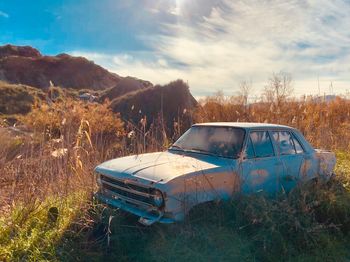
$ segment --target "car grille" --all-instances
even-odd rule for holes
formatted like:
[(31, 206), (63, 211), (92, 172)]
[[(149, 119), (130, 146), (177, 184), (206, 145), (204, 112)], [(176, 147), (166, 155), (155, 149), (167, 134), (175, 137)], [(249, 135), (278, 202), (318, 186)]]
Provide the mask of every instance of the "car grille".
[(123, 180), (113, 179), (104, 175), (101, 175), (102, 189), (105, 193), (106, 192), (114, 197), (135, 205), (149, 206), (153, 206), (153, 202), (151, 194), (152, 188), (142, 186), (134, 184), (128, 182)]

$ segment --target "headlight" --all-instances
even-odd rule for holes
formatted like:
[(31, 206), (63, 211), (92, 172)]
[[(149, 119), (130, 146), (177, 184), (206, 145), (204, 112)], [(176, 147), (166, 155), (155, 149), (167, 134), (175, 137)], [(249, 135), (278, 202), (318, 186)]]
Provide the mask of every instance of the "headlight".
[(152, 193), (153, 204), (157, 207), (162, 207), (164, 204), (164, 200), (163, 195), (161, 191), (156, 189)]

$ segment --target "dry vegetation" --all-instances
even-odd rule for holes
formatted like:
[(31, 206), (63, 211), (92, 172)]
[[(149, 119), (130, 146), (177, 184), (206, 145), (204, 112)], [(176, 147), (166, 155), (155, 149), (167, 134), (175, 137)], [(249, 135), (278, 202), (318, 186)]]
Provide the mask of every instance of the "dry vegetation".
[(350, 100), (338, 96), (334, 100), (326, 101), (321, 97), (313, 96), (298, 98), (292, 97), (293, 91), (290, 76), (281, 73), (279, 74), (274, 74), (269, 81), (261, 98), (253, 103), (247, 104), (251, 90), (251, 85), (245, 81), (241, 85), (241, 91), (238, 96), (226, 97), (219, 93), (215, 96), (209, 97), (200, 101), (201, 106), (196, 110), (194, 118), (196, 122), (224, 121), (243, 122), (258, 122), (283, 124), (298, 128), (306, 137), (314, 147), (343, 150), (348, 150), (350, 145)]
[(5, 82), (0, 81), (0, 112), (7, 115), (14, 114), (23, 114), (28, 113), (31, 109), (33, 104), (39, 103), (40, 99), (44, 97), (44, 93), (42, 91), (35, 88), (23, 85), (15, 85), (9, 84)]
[(87, 186), (93, 186), (91, 174), (94, 165), (103, 159), (111, 157), (112, 150), (120, 150), (114, 145), (119, 145), (120, 138), (123, 134), (123, 124), (117, 114), (112, 114), (108, 108), (108, 104), (86, 104), (68, 99), (63, 102), (54, 103), (50, 106), (45, 104), (32, 110), (32, 112), (19, 118), (25, 129), (18, 126), (17, 130), (5, 128), (0, 129), (2, 147), (1, 169), (3, 184), (8, 186), (3, 188), (2, 197), (4, 197), (4, 192), (8, 192), (8, 203), (15, 201), (32, 201), (32, 198), (42, 199), (53, 194), (65, 194), (71, 186), (75, 190), (83, 189)]
[(219, 95), (203, 100), (193, 114), (194, 122), (213, 121), (247, 121), (280, 123), (298, 127), (315, 146), (335, 149), (338, 153), (337, 180), (325, 185), (317, 185), (311, 188), (300, 188), (293, 193), (273, 200), (260, 196), (242, 197), (220, 205), (199, 208), (193, 211), (188, 221), (183, 225), (140, 227), (132, 218), (117, 211), (104, 208), (90, 201), (95, 185), (92, 168), (104, 160), (128, 154), (162, 150), (181, 133), (181, 119), (174, 120), (173, 138), (166, 134), (163, 118), (156, 118), (148, 126), (141, 116), (139, 123), (122, 122), (119, 115), (112, 112), (109, 104), (85, 103), (69, 99), (38, 105), (27, 115), (18, 117), (20, 121), (16, 129), (8, 128), (5, 123), (0, 128), (0, 211), (0, 260), (104, 260), (134, 261), (147, 260), (151, 261), (220, 260), (268, 261), (291, 260), (307, 261), (312, 260), (336, 261), (349, 259), (348, 245), (350, 225), (350, 198), (349, 194), (350, 174), (350, 156), (347, 152), (350, 141), (350, 101), (341, 98), (328, 102), (308, 98), (297, 100), (290, 97), (290, 81), (287, 75), (274, 75), (267, 86), (262, 100), (253, 104), (247, 103), (250, 90), (249, 83), (243, 83), (240, 96), (228, 98)]

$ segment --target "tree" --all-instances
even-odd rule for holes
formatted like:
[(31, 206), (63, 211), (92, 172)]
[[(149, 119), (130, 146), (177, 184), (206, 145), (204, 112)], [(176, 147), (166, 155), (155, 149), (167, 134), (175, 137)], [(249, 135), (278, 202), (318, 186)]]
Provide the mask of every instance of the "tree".
[(273, 73), (273, 75), (269, 78), (267, 86), (265, 86), (264, 90), (263, 95), (266, 100), (272, 104), (277, 108), (280, 108), (281, 104), (287, 100), (292, 94), (294, 90), (292, 86), (292, 79), (290, 74), (283, 72), (279, 72), (281, 73)]
[(252, 82), (250, 81), (245, 80), (241, 82), (240, 81), (239, 88), (239, 97), (242, 105), (247, 106), (248, 102), (248, 100), (249, 96), (252, 91)]

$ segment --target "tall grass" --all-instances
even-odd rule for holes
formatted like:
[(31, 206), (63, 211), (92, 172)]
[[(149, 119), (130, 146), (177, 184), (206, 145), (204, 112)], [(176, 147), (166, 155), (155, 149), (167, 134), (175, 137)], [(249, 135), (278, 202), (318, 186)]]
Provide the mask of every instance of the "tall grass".
[[(85, 206), (95, 187), (93, 173), (93, 168), (101, 161), (114, 155), (114, 150), (120, 150), (121, 136), (124, 132), (123, 125), (119, 117), (108, 109), (108, 104), (86, 104), (69, 99), (63, 102), (55, 103), (51, 105), (42, 105), (34, 109), (27, 115), (20, 118), (21, 122), (26, 127), (26, 131), (21, 131), (4, 128), (0, 130), (1, 153), (0, 157), (1, 187), (1, 221), (2, 231), (0, 237), (1, 248), (0, 259), (12, 260), (21, 259), (44, 258), (36, 255), (50, 253), (53, 246), (71, 224), (73, 219), (84, 210)], [(51, 207), (58, 208), (59, 221), (54, 225), (50, 225), (47, 221), (48, 212)]]
[[(60, 256), (59, 252), (68, 252), (64, 250), (58, 251), (56, 249), (65, 234), (72, 230), (76, 233), (90, 226), (91, 221), (86, 217), (87, 211), (91, 206), (91, 198), (95, 188), (95, 180), (93, 174), (93, 170), (96, 165), (108, 159), (133, 153), (139, 153), (162, 150), (166, 144), (162, 142), (164, 137), (162, 131), (158, 132), (154, 122), (147, 131), (142, 123), (138, 125), (128, 123), (124, 125), (119, 116), (110, 110), (110, 104), (86, 103), (66, 98), (49, 104), (38, 104), (27, 115), (17, 116), (18, 121), (16, 128), (0, 127), (0, 171), (2, 175), (0, 179), (1, 192), (0, 197), (0, 224), (1, 228), (0, 237), (0, 260), (29, 260), (54, 259)], [(50, 223), (50, 209), (58, 210), (58, 218), (57, 223)]]
[(200, 107), (197, 108), (194, 114), (195, 122), (227, 121), (238, 122), (251, 122), (272, 123), (288, 125), (299, 129), (314, 146), (324, 148), (348, 150), (350, 145), (350, 100), (338, 97), (334, 100), (328, 102), (318, 97), (303, 97), (300, 99), (293, 98), (285, 99), (277, 105), (273, 102), (269, 102), (262, 99), (250, 104), (245, 104), (240, 97), (235, 96), (231, 97), (224, 97), (221, 93), (216, 96), (208, 97), (200, 101)]
[(291, 125), (301, 129), (315, 146), (338, 149), (337, 180), (327, 185), (316, 185), (299, 188), (289, 195), (282, 195), (277, 199), (272, 200), (260, 195), (236, 198), (229, 202), (208, 206), (201, 206), (192, 211), (185, 224), (167, 226), (157, 225), (147, 228), (138, 225), (133, 217), (116, 210), (109, 209), (92, 202), (91, 195), (95, 188), (93, 168), (102, 161), (119, 156), (162, 150), (182, 133), (181, 119), (174, 120), (173, 138), (166, 134), (163, 117), (155, 117), (152, 123), (145, 124), (148, 119), (140, 118), (139, 123), (123, 122), (118, 114), (111, 113), (110, 104), (94, 104), (65, 99), (49, 104), (38, 105), (28, 114), (19, 118), (18, 130), (0, 127), (0, 190), (0, 260), (92, 260), (113, 259), (121, 261), (182, 261), (191, 259), (196, 261), (219, 260), (267, 261), (294, 260), (304, 261), (313, 260), (344, 260), (349, 257), (346, 247), (350, 224), (349, 188), (350, 182), (350, 156), (347, 152), (350, 140), (349, 101), (338, 99), (329, 103), (310, 100), (287, 100), (274, 109), (270, 103), (262, 101), (250, 105), (235, 97), (229, 98), (218, 96), (204, 99), (194, 113), (194, 122), (213, 121), (244, 121), (271, 122)]

